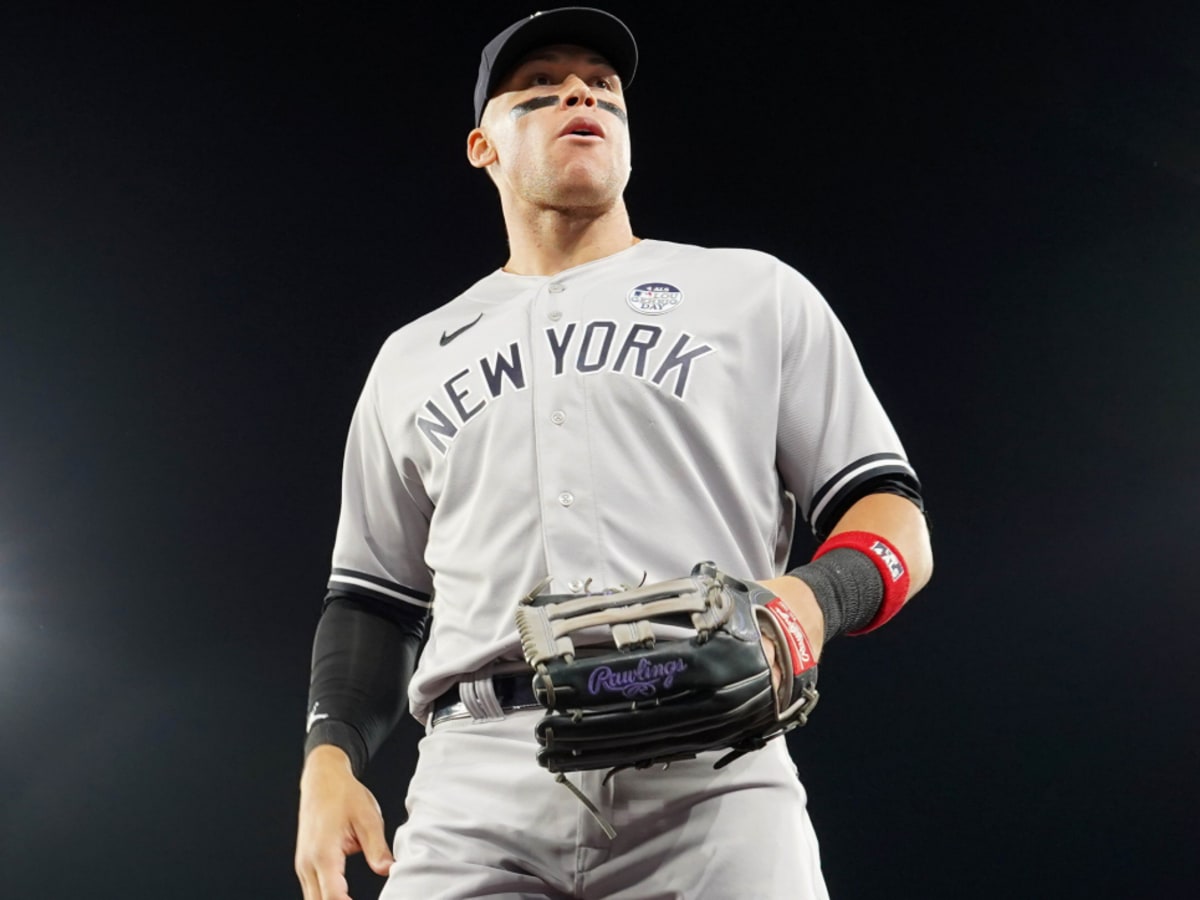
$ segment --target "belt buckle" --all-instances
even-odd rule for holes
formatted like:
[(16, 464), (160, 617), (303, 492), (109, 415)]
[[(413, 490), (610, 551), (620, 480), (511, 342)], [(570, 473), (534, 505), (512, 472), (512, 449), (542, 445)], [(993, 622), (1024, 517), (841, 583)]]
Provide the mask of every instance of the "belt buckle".
[(473, 718), (465, 703), (459, 701), (434, 712), (430, 721), (430, 727), (432, 728), (443, 722), (456, 719)]

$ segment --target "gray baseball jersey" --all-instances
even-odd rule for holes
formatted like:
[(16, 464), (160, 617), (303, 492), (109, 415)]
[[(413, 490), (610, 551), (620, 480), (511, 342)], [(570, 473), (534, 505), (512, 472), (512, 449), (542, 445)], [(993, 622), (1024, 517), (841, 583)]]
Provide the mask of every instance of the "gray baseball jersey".
[(521, 658), (512, 615), (518, 599), (549, 575), (555, 591), (583, 591), (678, 577), (702, 558), (747, 578), (772, 578), (786, 566), (797, 510), (814, 525), (861, 481), (886, 474), (915, 476), (839, 322), (815, 288), (797, 272), (766, 253), (644, 240), (617, 254), (546, 277), (493, 272), (450, 302), (391, 335), (373, 365), (353, 418), (346, 452), (342, 502), (330, 588), (377, 595), (433, 610), (430, 636), (409, 691), (413, 714), (423, 720), (435, 698), (462, 676), (500, 658)]

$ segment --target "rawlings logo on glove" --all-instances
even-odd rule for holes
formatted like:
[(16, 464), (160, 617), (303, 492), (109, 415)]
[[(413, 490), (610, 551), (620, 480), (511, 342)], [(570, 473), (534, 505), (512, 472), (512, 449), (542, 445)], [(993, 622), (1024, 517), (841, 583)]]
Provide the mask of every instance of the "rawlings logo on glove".
[(608, 666), (601, 666), (593, 670), (588, 679), (588, 693), (594, 697), (604, 693), (619, 693), (626, 698), (647, 697), (657, 693), (660, 681), (663, 689), (669, 689), (672, 685), (676, 673), (687, 669), (687, 664), (682, 658), (660, 664), (652, 664), (643, 657), (632, 670), (615, 671)]

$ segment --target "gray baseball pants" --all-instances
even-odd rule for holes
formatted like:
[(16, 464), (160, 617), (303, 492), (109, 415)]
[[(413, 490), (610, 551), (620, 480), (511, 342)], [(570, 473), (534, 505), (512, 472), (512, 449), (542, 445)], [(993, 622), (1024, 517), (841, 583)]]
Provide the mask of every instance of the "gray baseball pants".
[(604, 771), (568, 775), (618, 831), (610, 841), (581, 801), (536, 763), (533, 730), (540, 711), (515, 711), (495, 720), (460, 719), (441, 722), (424, 736), (406, 802), (409, 818), (394, 835), (395, 864), (380, 900), (473, 900), (477, 898), (592, 900), (827, 900), (817, 841), (806, 810), (806, 795), (782, 738), (718, 771), (711, 768), (719, 753), (648, 770), (623, 770), (603, 784)]

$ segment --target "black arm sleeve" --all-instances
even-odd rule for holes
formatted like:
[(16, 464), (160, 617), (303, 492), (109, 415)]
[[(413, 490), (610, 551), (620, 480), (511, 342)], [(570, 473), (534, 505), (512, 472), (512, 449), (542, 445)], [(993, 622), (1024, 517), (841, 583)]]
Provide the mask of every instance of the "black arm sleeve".
[(346, 751), (356, 776), (360, 777), (367, 763), (399, 721), (407, 705), (407, 686), (412, 676), (424, 634), (426, 612), (350, 593), (331, 592), (327, 597), (314, 640), (309, 697), (309, 725), (305, 748), (306, 754), (319, 744), (333, 744)]

